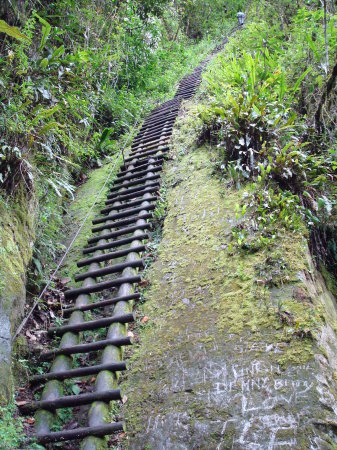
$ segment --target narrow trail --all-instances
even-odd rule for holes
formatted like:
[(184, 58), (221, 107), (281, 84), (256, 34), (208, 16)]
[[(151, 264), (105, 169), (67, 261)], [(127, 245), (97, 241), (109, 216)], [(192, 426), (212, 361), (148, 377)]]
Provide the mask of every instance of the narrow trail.
[[(121, 400), (123, 396), (118, 386), (119, 372), (126, 370), (126, 363), (123, 359), (123, 347), (132, 345), (132, 339), (128, 336), (127, 325), (135, 320), (133, 312), (134, 302), (141, 297), (136, 288), (142, 279), (141, 270), (145, 265), (141, 255), (146, 249), (146, 245), (152, 225), (151, 219), (159, 194), (161, 171), (168, 154), (171, 134), (182, 101), (192, 97), (201, 81), (201, 73), (213, 55), (209, 55), (192, 73), (181, 81), (174, 98), (158, 107), (148, 116), (132, 144), (130, 153), (124, 161), (99, 217), (93, 221), (92, 235), (83, 251), (85, 258), (78, 261), (79, 272), (74, 281), (83, 282), (81, 287), (70, 289), (64, 293), (66, 301), (73, 301), (73, 306), (62, 311), (67, 323), (48, 329), (48, 335), (60, 338), (59, 348), (41, 353), (41, 361), (52, 361), (50, 372), (34, 376), (30, 380), (33, 385), (45, 384), (40, 399), (22, 406), (22, 412), (26, 414), (35, 413), (35, 424), (37, 440), (40, 445), (81, 439), (81, 448), (88, 450), (101, 448), (104, 436), (123, 430), (123, 422), (109, 423), (109, 402)], [(85, 404), (88, 412), (86, 425), (54, 432), (52, 425), (57, 411), (61, 408), (73, 408)], [(64, 395), (64, 380), (93, 376), (91, 385), (84, 385), (78, 395)], [(97, 357), (89, 355), (94, 364), (84, 367), (73, 366), (76, 361), (75, 355), (92, 353), (102, 351)], [(86, 342), (86, 333), (105, 329), (104, 339)]]

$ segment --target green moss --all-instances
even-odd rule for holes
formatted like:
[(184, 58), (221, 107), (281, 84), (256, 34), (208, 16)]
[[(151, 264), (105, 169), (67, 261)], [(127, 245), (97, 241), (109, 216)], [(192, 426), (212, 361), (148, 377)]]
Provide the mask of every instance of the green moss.
[(12, 367), (11, 367), (15, 380), (15, 385), (26, 385), (29, 377), (28, 361), (31, 356), (28, 346), (26, 337), (20, 334), (12, 344)]
[(38, 410), (34, 416), (35, 420), (35, 427), (38, 431), (42, 424), (44, 429), (45, 424), (48, 424), (49, 428), (52, 429), (56, 426), (58, 425), (58, 419), (56, 415), (53, 412), (45, 410)]
[(26, 295), (25, 289), (26, 275), (27, 268), (31, 260), (33, 244), (35, 236), (35, 222), (36, 202), (33, 195), (29, 201), (24, 190), (19, 188), (16, 197), (6, 204), (0, 196), (0, 322), (1, 326), (0, 341), (0, 351), (1, 355), (0, 370), (0, 404), (4, 403), (10, 399), (13, 388), (13, 382), (11, 370), (11, 333), (17, 326), (23, 317)]
[(82, 449), (85, 447), (87, 449), (104, 450), (107, 450), (108, 448), (108, 441), (100, 438), (92, 437), (88, 437), (90, 438), (86, 438), (82, 443), (81, 448)]
[(313, 347), (313, 343), (311, 339), (291, 339), (290, 343), (286, 345), (283, 349), (282, 355), (278, 357), (277, 362), (284, 368), (290, 365), (296, 364), (297, 365), (305, 364), (309, 362), (313, 359), (314, 355)]
[[(202, 133), (203, 123), (199, 116), (197, 104), (193, 101), (184, 101), (180, 109), (180, 115), (176, 121), (171, 139), (171, 146), (176, 156), (181, 156), (189, 152), (193, 148), (197, 147), (198, 137)], [(176, 183), (179, 179), (177, 176)]]
[[(179, 173), (194, 173), (199, 179), (191, 176), (185, 180), (183, 189), (174, 189), (171, 194), (171, 205), (180, 198), (188, 207), (181, 215), (171, 211), (166, 221), (163, 237), (164, 241), (159, 250), (159, 259), (164, 262), (174, 260), (178, 283), (183, 288), (184, 294), (194, 306), (198, 306), (202, 315), (206, 305), (203, 301), (203, 294), (198, 298), (196, 288), (205, 287), (212, 301), (207, 303), (207, 309), (213, 310), (217, 315), (216, 323), (219, 331), (227, 330), (240, 334), (247, 325), (252, 331), (259, 328), (278, 325), (279, 320), (268, 295), (261, 295), (254, 284), (256, 277), (256, 266), (263, 263), (265, 259), (264, 251), (244, 256), (239, 254), (230, 256), (225, 248), (221, 248), (221, 242), (230, 239), (233, 210), (245, 191), (228, 190), (219, 202), (219, 196), (223, 188), (217, 180), (210, 180), (209, 176), (212, 172), (212, 165), (208, 152), (202, 149), (181, 160), (178, 174), (175, 166), (167, 172), (167, 182), (172, 184)], [(284, 256), (292, 267), (292, 275), (305, 268), (302, 240), (298, 235), (289, 236), (283, 235), (282, 246)], [(151, 296), (159, 296), (162, 291), (162, 281), (154, 274), (151, 278)], [(175, 315), (174, 309), (186, 309), (186, 305), (178, 298), (170, 304), (169, 314)], [(162, 266), (159, 268), (163, 272), (170, 273), (170, 269)], [(192, 262), (189, 255), (193, 255)], [(298, 309), (304, 308), (301, 304)]]
[[(145, 302), (141, 307), (141, 314), (149, 317), (149, 325), (140, 329), (141, 344), (132, 357), (132, 368), (124, 389), (127, 393), (128, 399), (125, 409), (128, 430), (133, 438), (133, 446), (152, 438), (144, 431), (149, 417), (158, 418), (183, 415), (188, 430), (198, 426), (198, 420), (212, 423), (212, 415), (203, 402), (202, 392), (212, 392), (215, 381), (198, 383), (198, 362), (201, 368), (208, 362), (205, 353), (214, 364), (230, 360), (240, 365), (236, 349), (245, 348), (242, 362), (247, 371), (256, 358), (264, 365), (274, 367), (276, 380), (281, 383), (283, 371), (300, 384), (301, 377), (311, 377), (304, 367), (314, 367), (314, 354), (319, 351), (314, 338), (324, 324), (325, 309), (313, 303), (304, 281), (312, 269), (308, 264), (306, 239), (303, 234), (280, 229), (274, 247), (260, 249), (253, 253), (227, 251), (233, 235), (231, 231), (235, 220), (235, 207), (245, 195), (245, 189), (237, 190), (227, 187), (213, 175), (216, 156), (214, 149), (205, 146), (189, 153), (187, 147), (176, 141), (174, 149), (175, 160), (165, 166), (164, 179), (167, 189), (167, 212), (157, 259), (148, 273), (150, 285), (145, 294)], [(191, 370), (195, 375), (191, 392), (167, 393), (168, 388), (182, 377), (180, 366), (186, 371), (186, 378)], [(217, 421), (228, 420), (228, 412), (225, 408), (215, 407)], [(209, 441), (209, 448), (219, 443), (219, 432), (209, 434), (215, 442)], [(225, 437), (231, 447), (236, 432), (234, 427)], [(259, 381), (247, 379), (243, 384), (257, 386)], [(267, 280), (260, 284), (261, 270)], [(233, 386), (239, 391), (244, 388), (238, 383)], [(265, 348), (278, 349), (266, 354)], [(200, 402), (195, 401), (197, 391)]]
[(332, 275), (332, 273), (327, 270), (325, 266), (321, 264), (320, 267), (320, 271), (322, 274), (326, 283), (328, 289), (336, 298), (337, 296), (337, 282), (336, 278)]
[(23, 440), (23, 422), (21, 418), (12, 418), (15, 411), (15, 405), (13, 400), (9, 405), (5, 408), (0, 407), (0, 436), (1, 448), (4, 450), (10, 450), (19, 448), (23, 448), (24, 443)]
[[(24, 288), (24, 279), (26, 269), (31, 260), (33, 243), (35, 235), (34, 223), (35, 211), (35, 203), (34, 198), (28, 203), (26, 196), (20, 191), (12, 204), (6, 203), (0, 197), (0, 295), (2, 306), (6, 309), (11, 309), (13, 306), (13, 299), (17, 298), (21, 296)], [(13, 311), (13, 316), (18, 315), (17, 311)], [(16, 317), (16, 321), (20, 318)]]
[(312, 303), (305, 301), (300, 302), (295, 299), (286, 299), (280, 303), (279, 308), (279, 312), (284, 318), (285, 323), (297, 334), (303, 335), (312, 332), (312, 333), (319, 329), (322, 325), (322, 310), (317, 306), (314, 308)]
[[(69, 237), (68, 244), (81, 225), (88, 212), (90, 212), (88, 218), (70, 251), (64, 264), (60, 272), (62, 276), (73, 278), (74, 274), (79, 270), (76, 265), (83, 248), (88, 245), (86, 240), (91, 236), (92, 220), (100, 215), (100, 210), (104, 207), (104, 203), (108, 191), (114, 180), (119, 168), (122, 163), (121, 156), (116, 162), (114, 158), (110, 163), (106, 162), (102, 167), (91, 172), (87, 181), (80, 187), (76, 193), (75, 199), (70, 206), (69, 216), (67, 218), (67, 234)], [(90, 210), (97, 196), (111, 172), (112, 171), (110, 179), (101, 194), (94, 208)]]

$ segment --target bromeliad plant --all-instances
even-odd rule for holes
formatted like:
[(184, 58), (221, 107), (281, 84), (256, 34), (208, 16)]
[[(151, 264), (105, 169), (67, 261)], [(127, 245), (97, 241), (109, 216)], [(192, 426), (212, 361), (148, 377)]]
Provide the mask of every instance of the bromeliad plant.
[[(311, 89), (313, 93), (322, 79), (316, 75), (321, 70), (316, 48), (312, 64), (303, 65), (296, 58), (296, 67), (287, 66), (286, 55), (291, 53), (289, 48), (295, 45), (291, 36), (291, 26), (283, 31), (277, 26), (268, 29), (264, 21), (250, 24), (236, 37), (230, 41), (225, 52), (218, 57), (205, 77), (204, 94), (208, 99), (199, 107), (199, 115), (204, 124), (204, 136), (217, 143), (223, 161), (221, 167), (226, 178), (239, 188), (246, 180), (250, 192), (245, 201), (254, 217), (248, 214), (233, 230), (233, 237), (240, 247), (253, 250), (249, 242), (250, 231), (259, 231), (259, 239), (255, 239), (254, 248), (271, 244), (274, 240), (276, 228), (283, 227), (300, 230), (304, 218), (312, 231), (323, 224), (327, 225), (335, 212), (336, 201), (330, 188), (336, 168), (336, 152), (325, 147), (324, 141), (315, 135), (309, 118), (302, 114), (304, 108), (307, 112), (311, 106), (303, 108), (303, 96)], [(294, 31), (297, 37), (301, 19), (303, 29), (313, 16), (300, 10), (294, 21)], [(330, 39), (331, 45), (337, 49), (335, 39)], [(313, 52), (312, 46), (307, 38), (309, 51)], [(299, 73), (299, 66), (305, 69)]]
[[(206, 125), (216, 137), (223, 152), (223, 157), (226, 163), (235, 162), (236, 171), (244, 178), (255, 178), (266, 171), (272, 177), (272, 168), (271, 164), (277, 154), (278, 164), (289, 159), (287, 155), (289, 148), (304, 144), (295, 142), (282, 146), (289, 136), (297, 131), (301, 127), (296, 122), (297, 116), (290, 107), (292, 100), (302, 81), (308, 73), (309, 69), (300, 77), (292, 88), (287, 85), (285, 72), (276, 66), (276, 61), (266, 48), (263, 52), (257, 52), (254, 56), (244, 51), (240, 58), (228, 61), (226, 57), (215, 67), (216, 77), (212, 72), (206, 78), (213, 101), (212, 106), (200, 107), (200, 116)], [(286, 177), (292, 176), (288, 167), (284, 167), (282, 174)], [(275, 167), (275, 174), (281, 171)], [(226, 83), (218, 81), (226, 79)]]

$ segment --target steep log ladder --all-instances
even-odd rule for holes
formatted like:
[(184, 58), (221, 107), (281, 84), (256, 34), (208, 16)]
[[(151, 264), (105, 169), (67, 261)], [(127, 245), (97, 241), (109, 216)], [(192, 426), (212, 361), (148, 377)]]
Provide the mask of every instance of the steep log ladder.
[[(160, 182), (160, 173), (169, 148), (169, 142), (172, 131), (182, 100), (191, 98), (200, 84), (202, 71), (210, 59), (210, 56), (189, 75), (181, 81), (175, 97), (154, 110), (146, 120), (132, 144), (130, 155), (126, 158), (102, 210), (103, 215), (93, 221), (95, 226), (91, 231), (96, 234), (88, 241), (89, 246), (83, 249), (83, 255), (92, 255), (80, 260), (77, 265), (86, 271), (75, 276), (75, 281), (83, 281), (82, 287), (71, 289), (65, 292), (65, 299), (74, 299), (74, 306), (63, 311), (65, 317), (69, 317), (66, 325), (49, 328), (48, 333), (52, 336), (59, 336), (61, 339), (58, 350), (43, 352), (40, 359), (46, 361), (53, 360), (49, 373), (32, 377), (31, 383), (46, 383), (42, 393), (41, 400), (32, 402), (22, 407), (23, 412), (29, 413), (35, 412), (35, 419), (37, 440), (40, 444), (83, 439), (81, 446), (84, 450), (93, 450), (101, 447), (103, 437), (123, 429), (123, 422), (107, 423), (109, 415), (109, 401), (121, 400), (122, 396), (118, 384), (119, 372), (126, 370), (126, 364), (123, 360), (123, 346), (132, 345), (132, 340), (127, 334), (127, 324), (134, 321), (133, 304), (140, 296), (135, 287), (142, 280), (139, 272), (144, 264), (141, 255), (146, 249), (145, 245), (151, 225), (150, 221), (159, 192)], [(91, 405), (88, 415), (88, 426), (82, 428), (53, 432), (51, 428), (57, 409), (76, 407), (80, 405)], [(96, 375), (93, 392), (76, 395), (63, 395), (63, 380), (89, 376)], [(73, 368), (73, 355), (101, 351), (100, 364), (85, 367)], [(106, 339), (81, 344), (82, 332), (107, 328)], [(93, 310), (100, 311), (101, 319), (87, 320), (85, 313)], [(104, 292), (105, 296), (97, 300), (91, 294)], [(108, 275), (108, 280), (101, 280)], [(106, 297), (107, 292), (113, 297)]]

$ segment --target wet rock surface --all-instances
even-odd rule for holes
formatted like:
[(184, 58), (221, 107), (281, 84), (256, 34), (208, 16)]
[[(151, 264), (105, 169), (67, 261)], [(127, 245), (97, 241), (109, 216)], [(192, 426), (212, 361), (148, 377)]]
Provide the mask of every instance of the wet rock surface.
[(16, 203), (7, 205), (0, 200), (0, 405), (5, 404), (10, 400), (13, 393), (13, 380), (11, 367), (12, 351), (12, 336), (20, 322), (24, 316), (26, 296), (26, 271), (32, 256), (32, 250), (35, 233), (36, 201), (34, 197), (28, 201), (24, 194), (19, 194)]
[[(305, 240), (300, 234), (280, 234), (278, 245), (271, 249), (249, 254), (228, 251), (231, 240), (231, 228), (235, 219), (235, 207), (244, 193), (223, 186), (212, 174), (212, 155), (205, 147), (167, 164), (166, 179), (169, 186), (168, 211), (157, 259), (149, 274), (150, 286), (146, 294), (144, 312), (149, 318), (141, 333), (141, 344), (133, 358), (132, 369), (125, 387), (128, 398), (125, 409), (130, 449), (235, 449), (334, 448), (337, 443), (337, 409), (336, 376), (333, 368), (337, 353), (335, 332), (336, 312), (334, 301), (312, 267)], [(285, 261), (286, 273), (275, 276), (267, 289), (261, 280), (261, 265), (273, 275), (280, 260)]]
[[(8, 314), (4, 310), (0, 310), (0, 377), (3, 382), (0, 383), (1, 386), (0, 389), (2, 397), (2, 400), (9, 399), (11, 395), (12, 386), (11, 377), (11, 326)], [(4, 381), (8, 380), (8, 384)]]

